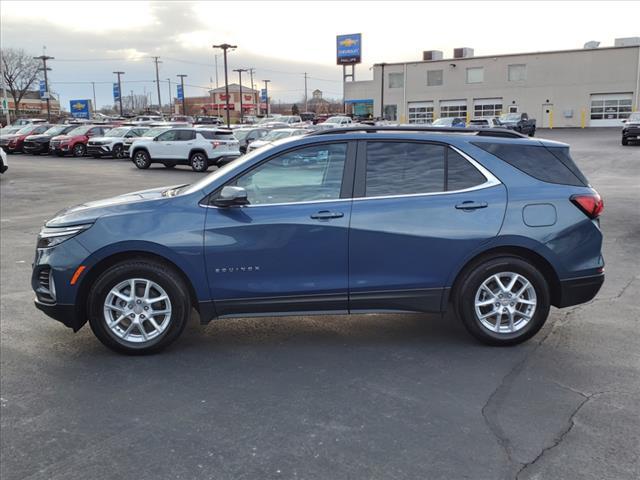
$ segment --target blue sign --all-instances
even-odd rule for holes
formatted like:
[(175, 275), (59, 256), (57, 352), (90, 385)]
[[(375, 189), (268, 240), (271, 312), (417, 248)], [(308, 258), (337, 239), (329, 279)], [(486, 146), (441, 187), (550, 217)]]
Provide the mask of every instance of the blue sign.
[(40, 97), (41, 99), (46, 98), (46, 84), (44, 80), (41, 80), (39, 83), (39, 89)]
[(113, 86), (113, 94), (114, 102), (118, 102), (120, 99), (120, 90), (119, 85), (118, 83), (114, 83)]
[(361, 62), (361, 35), (359, 32), (358, 34), (340, 35), (337, 36), (337, 64), (342, 65), (349, 65), (356, 64)]
[(177, 87), (177, 99), (179, 100), (183, 100), (184, 98), (184, 93), (183, 88), (181, 84), (178, 84)]
[(70, 109), (71, 115), (75, 118), (86, 118), (86, 119), (90, 118), (90, 114), (89, 109), (90, 100), (70, 100)]
[(267, 100), (267, 89), (261, 89), (260, 100), (262, 102), (266, 102)]

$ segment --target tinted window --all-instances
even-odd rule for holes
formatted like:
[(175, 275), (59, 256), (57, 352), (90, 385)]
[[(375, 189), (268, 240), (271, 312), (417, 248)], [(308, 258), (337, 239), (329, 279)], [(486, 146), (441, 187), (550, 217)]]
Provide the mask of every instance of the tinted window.
[(248, 199), (251, 205), (337, 199), (340, 197), (342, 179), (347, 149), (347, 143), (319, 145), (298, 149), (284, 153), (272, 158), (239, 178), (231, 184), (246, 188), (248, 195)]
[(370, 197), (375, 196), (398, 195), (439, 192), (444, 190), (444, 146), (422, 143), (397, 142), (367, 142), (366, 190), (366, 196)]
[(179, 130), (177, 131), (176, 132), (176, 140), (181, 141), (187, 141), (195, 139), (195, 133), (194, 131), (184, 130)]
[(585, 186), (589, 183), (569, 156), (566, 148), (547, 148), (543, 146), (537, 146), (510, 144), (486, 143), (474, 143), (474, 145), (492, 154), (531, 176), (539, 180), (550, 183), (580, 186)]
[(202, 129), (197, 131), (203, 138), (211, 140), (235, 140), (236, 138), (233, 132), (225, 132), (219, 131)]
[(487, 180), (482, 173), (478, 170), (468, 161), (461, 155), (454, 150), (450, 148), (447, 151), (447, 191), (461, 190), (473, 187), (485, 183)]

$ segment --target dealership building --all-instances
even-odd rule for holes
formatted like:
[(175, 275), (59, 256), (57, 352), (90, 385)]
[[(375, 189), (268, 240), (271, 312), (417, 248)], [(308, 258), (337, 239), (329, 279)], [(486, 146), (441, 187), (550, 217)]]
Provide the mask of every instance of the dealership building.
[(539, 128), (620, 126), (632, 111), (640, 111), (640, 37), (616, 39), (614, 47), (598, 47), (597, 42), (588, 42), (583, 49), (485, 56), (474, 56), (472, 48), (455, 48), (452, 58), (444, 58), (441, 51), (424, 51), (422, 60), (402, 63), (381, 63), (373, 66), (373, 81), (344, 81), (344, 98), (348, 111), (356, 115), (381, 117), (402, 123), (428, 123), (439, 117), (461, 117), (467, 119), (492, 116), (512, 112), (525, 112), (536, 119)]

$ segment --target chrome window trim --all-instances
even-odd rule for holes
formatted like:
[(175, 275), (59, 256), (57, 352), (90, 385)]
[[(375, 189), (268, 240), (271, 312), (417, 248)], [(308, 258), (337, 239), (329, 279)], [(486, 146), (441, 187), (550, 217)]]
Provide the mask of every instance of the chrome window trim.
[[(503, 183), (488, 170), (478, 162), (467, 154), (451, 144), (447, 146), (459, 154), (469, 162), (485, 177), (486, 181), (475, 186), (464, 189), (437, 192), (406, 194), (392, 195), (365, 197), (361, 197), (341, 198), (329, 200), (321, 200), (294, 202), (287, 202), (266, 204), (238, 206), (241, 208), (253, 208), (275, 206), (296, 205), (326, 203), (331, 203), (349, 201), (362, 201), (383, 199), (434, 196), (464, 193), (494, 187)], [(213, 205), (208, 205), (200, 203), (200, 206), (207, 208), (224, 209), (231, 207), (220, 207)]]

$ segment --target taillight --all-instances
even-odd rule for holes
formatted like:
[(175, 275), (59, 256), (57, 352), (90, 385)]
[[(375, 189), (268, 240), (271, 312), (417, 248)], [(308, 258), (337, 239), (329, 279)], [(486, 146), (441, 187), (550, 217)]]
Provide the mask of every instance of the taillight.
[(221, 145), (221, 142), (217, 141), (212, 141), (211, 143), (214, 149)]
[(604, 204), (602, 199), (597, 192), (592, 194), (577, 194), (570, 197), (571, 201), (590, 218), (594, 219), (601, 215), (604, 208)]

